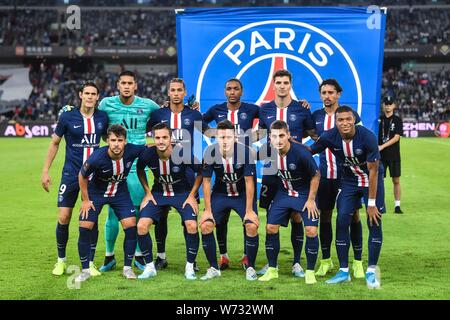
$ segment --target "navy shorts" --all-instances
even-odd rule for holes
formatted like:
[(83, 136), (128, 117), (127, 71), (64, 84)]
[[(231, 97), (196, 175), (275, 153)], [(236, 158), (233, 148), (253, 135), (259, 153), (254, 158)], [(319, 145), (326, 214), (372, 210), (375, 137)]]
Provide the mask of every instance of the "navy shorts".
[[(246, 211), (246, 195), (245, 193), (235, 197), (229, 196), (219, 193), (215, 193), (213, 192), (211, 196), (211, 208), (214, 219), (217, 225), (223, 223), (227, 223), (229, 218), (230, 210), (234, 210), (240, 217), (242, 221), (245, 217)], [(256, 201), (254, 201), (253, 205), (253, 209), (257, 215), (258, 214), (257, 209)]]
[(82, 219), (80, 215), (80, 221), (87, 221), (96, 222), (98, 221), (98, 217), (104, 205), (108, 204), (113, 210), (119, 221), (128, 218), (132, 217), (136, 217), (136, 209), (132, 201), (128, 192), (121, 192), (123, 193), (117, 194), (113, 197), (106, 197), (102, 194), (95, 195), (90, 195), (90, 199), (93, 203), (96, 210), (95, 211), (91, 209), (88, 214), (88, 219)]
[(183, 204), (186, 200), (189, 194), (187, 193), (182, 194), (168, 197), (158, 193), (154, 193), (153, 195), (157, 203), (157, 205), (150, 201), (147, 204), (140, 212), (140, 218), (151, 218), (156, 225), (160, 220), (167, 207), (173, 207), (178, 211), (181, 216), (183, 222), (190, 220), (197, 221), (197, 216), (193, 209), (190, 205), (186, 205), (184, 209), (182, 208)]
[(328, 179), (321, 177), (317, 195), (317, 206), (319, 210), (333, 210), (335, 206), (337, 196), (339, 192), (340, 184), (340, 179)]
[(302, 211), (302, 210), (308, 198), (308, 194), (301, 194), (297, 197), (293, 197), (289, 196), (283, 191), (278, 191), (268, 211), (267, 216), (267, 224), (280, 225), (286, 227), (288, 224), (291, 217), (291, 211), (299, 212), (302, 218), (304, 226), (312, 226), (317, 227), (319, 223), (319, 218), (308, 218), (308, 210)]
[(276, 194), (278, 189), (278, 180), (277, 182), (278, 177), (274, 175), (264, 175), (262, 178), (261, 191), (260, 189), (259, 207), (261, 208), (268, 209)]
[[(337, 209), (338, 215), (352, 215), (355, 211), (361, 207), (361, 199), (363, 198), (365, 204), (367, 209), (368, 197), (368, 187), (359, 187), (354, 185), (354, 183), (349, 183), (344, 180), (341, 183), (341, 190), (338, 195), (337, 200)], [(386, 211), (384, 197), (384, 183), (382, 175), (379, 175), (378, 180), (376, 201), (376, 205), (380, 213), (385, 213)]]
[(61, 207), (73, 208), (77, 200), (80, 189), (79, 187), (78, 176), (75, 177), (71, 176), (67, 176), (63, 173), (58, 193), (58, 202), (57, 206), (60, 208)]

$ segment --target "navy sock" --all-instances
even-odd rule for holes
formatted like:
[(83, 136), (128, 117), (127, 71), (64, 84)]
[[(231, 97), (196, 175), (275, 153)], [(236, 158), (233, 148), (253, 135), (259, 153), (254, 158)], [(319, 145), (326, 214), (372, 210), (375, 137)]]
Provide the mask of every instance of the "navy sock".
[(348, 268), (348, 255), (350, 243), (349, 226), (350, 228), (350, 216), (344, 214), (338, 215), (336, 225), (336, 249), (339, 260), (340, 268)]
[(269, 267), (277, 267), (277, 260), (280, 249), (280, 244), (279, 233), (275, 233), (277, 234), (266, 234), (266, 240), (265, 244), (266, 248), (266, 255), (269, 263)]
[(243, 234), (244, 238), (243, 249), (244, 255), (247, 255), (247, 249), (246, 240), (247, 236), (246, 232), (245, 225), (243, 225)]
[(322, 259), (329, 259), (331, 256), (331, 246), (333, 234), (332, 230), (332, 226), (331, 222), (320, 222), (320, 242), (322, 254)]
[(91, 231), (90, 251), (90, 261), (92, 261), (93, 262), (95, 257), (96, 247), (98, 240), (99, 232), (98, 228), (98, 224), (97, 221), (94, 225), (93, 229)]
[(58, 222), (57, 225), (56, 230), (57, 250), (59, 259), (60, 258), (65, 258), (66, 256), (66, 248), (69, 236), (69, 225), (63, 225)]
[(165, 249), (166, 240), (168, 232), (168, 209), (163, 209), (165, 210), (161, 216), (161, 217), (159, 221), (155, 226), (155, 236), (157, 247), (157, 253), (161, 253), (165, 252), (166, 248)]
[(319, 241), (318, 236), (314, 236), (316, 237), (306, 237), (306, 242), (305, 247), (307, 262), (307, 270), (314, 270), (315, 268), (316, 263), (318, 254), (319, 245)]
[(214, 233), (212, 232), (208, 234), (202, 234), (202, 243), (205, 254), (208, 261), (211, 267), (214, 267), (215, 269), (219, 269), (217, 261), (216, 252), (216, 243), (214, 237)]
[(90, 246), (91, 230), (86, 228), (80, 227), (79, 226), (79, 231), (78, 248), (80, 260), (82, 265), (82, 269), (88, 269), (89, 267), (89, 260)]
[(369, 231), (368, 246), (368, 266), (375, 266), (377, 265), (381, 250), (382, 244), (382, 225), (381, 221), (378, 222), (380, 226), (376, 226), (374, 223), (371, 227), (368, 220)]
[(132, 260), (133, 258), (135, 253), (137, 242), (137, 227), (136, 226), (132, 227), (131, 227), (124, 230), (125, 234), (124, 243), (123, 242), (124, 258), (124, 266), (130, 266), (131, 268)]
[(151, 263), (153, 260), (152, 245), (152, 241), (151, 237), (149, 233), (148, 233), (144, 235), (138, 235), (138, 240), (139, 246), (141, 250), (142, 255), (146, 264)]
[(259, 235), (257, 235), (253, 237), (246, 235), (245, 242), (246, 252), (248, 259), (248, 266), (254, 268), (257, 254), (259, 246)]
[(351, 241), (353, 249), (354, 255), (354, 259), (357, 260), (361, 261), (362, 259), (363, 236), (362, 231), (362, 225), (361, 221), (357, 221), (359, 222), (352, 222), (350, 226), (350, 231)]
[(217, 241), (219, 249), (220, 254), (224, 254), (227, 253), (227, 236), (228, 226), (228, 222), (226, 222), (222, 221), (221, 223), (216, 225), (216, 231)]
[(294, 254), (293, 264), (298, 263), (300, 264), (301, 254), (303, 246), (304, 236), (303, 222), (298, 223), (291, 221), (291, 241), (293, 249), (293, 256)]
[(186, 259), (188, 263), (193, 263), (195, 262), (199, 247), (199, 235), (197, 231), (195, 234), (191, 234), (187, 232), (187, 229), (185, 233), (186, 253)]

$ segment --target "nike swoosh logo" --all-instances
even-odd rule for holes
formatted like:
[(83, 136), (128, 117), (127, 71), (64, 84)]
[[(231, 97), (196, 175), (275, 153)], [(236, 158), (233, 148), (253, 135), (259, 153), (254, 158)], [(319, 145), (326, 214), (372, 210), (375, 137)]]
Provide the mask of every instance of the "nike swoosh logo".
[(132, 212), (132, 213), (136, 211), (135, 209), (130, 211)]
[(107, 169), (109, 170), (102, 170), (103, 173), (105, 173), (111, 170), (112, 169)]
[(226, 116), (224, 115), (218, 115), (219, 118)]
[(159, 168), (156, 167), (150, 167), (151, 170), (155, 170)]
[(380, 211), (382, 211), (384, 208), (385, 207), (380, 207)]
[(267, 119), (275, 118), (273, 117), (275, 116), (271, 116), (267, 117)]
[(322, 124), (322, 122), (316, 122), (316, 126), (318, 124)]
[(76, 126), (74, 125), (75, 130), (76, 128), (80, 128), (81, 126), (82, 125)]
[(168, 120), (162, 120), (161, 123), (168, 122)]
[(332, 148), (335, 150), (333, 151), (338, 151), (342, 149), (336, 148)]
[(315, 222), (319, 220), (320, 219), (313, 219), (310, 221)]

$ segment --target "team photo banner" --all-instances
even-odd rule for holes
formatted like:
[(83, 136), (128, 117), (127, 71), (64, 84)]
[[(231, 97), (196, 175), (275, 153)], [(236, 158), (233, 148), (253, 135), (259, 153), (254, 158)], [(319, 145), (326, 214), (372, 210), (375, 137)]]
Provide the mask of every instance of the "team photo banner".
[(359, 113), (365, 126), (377, 133), (380, 104), (381, 84), (386, 14), (377, 7), (362, 8), (312, 7), (277, 7), (273, 8), (218, 8), (177, 10), (176, 20), (177, 26), (179, 76), (185, 79), (189, 94), (196, 94), (202, 113), (215, 104), (225, 102), (224, 89), (226, 80), (235, 76), (242, 81), (244, 88), (242, 101), (260, 104), (273, 100), (274, 92), (270, 88), (271, 77), (274, 72), (283, 68), (288, 69), (293, 75), (293, 88), (291, 93), (294, 99), (305, 99), (309, 101), (313, 111), (322, 107), (318, 87), (322, 80), (329, 78), (336, 78), (343, 88), (340, 103), (350, 105)]

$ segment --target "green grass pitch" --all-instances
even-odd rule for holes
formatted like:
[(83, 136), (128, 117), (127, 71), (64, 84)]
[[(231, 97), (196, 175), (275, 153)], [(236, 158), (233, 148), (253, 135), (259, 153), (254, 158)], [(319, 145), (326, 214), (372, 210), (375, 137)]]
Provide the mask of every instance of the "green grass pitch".
[[(120, 234), (117, 244), (118, 269), (83, 283), (79, 290), (68, 288), (67, 283), (73, 281), (73, 274), (55, 278), (51, 273), (56, 257), (55, 230), (57, 215), (56, 200), (64, 153), (63, 145), (50, 171), (53, 182), (50, 195), (43, 191), (40, 184), (40, 173), (50, 139), (36, 139), (2, 138), (0, 142), (0, 159), (3, 182), (0, 186), (0, 299), (248, 299), (446, 299), (450, 298), (448, 287), (450, 282), (449, 261), (450, 228), (448, 211), (450, 207), (449, 185), (450, 181), (450, 139), (402, 139), (402, 207), (405, 215), (394, 215), (392, 187), (391, 179), (386, 179), (386, 201), (388, 212), (383, 216), (384, 231), (384, 241), (379, 264), (381, 269), (382, 289), (373, 291), (368, 290), (363, 279), (353, 280), (349, 284), (331, 286), (324, 283), (327, 278), (319, 278), (316, 285), (306, 286), (303, 279), (294, 278), (290, 273), (292, 252), (289, 229), (281, 229), (281, 251), (279, 257), (280, 278), (266, 283), (246, 281), (244, 272), (238, 264), (243, 249), (242, 230), (237, 214), (232, 214), (229, 226), (229, 253), (232, 260), (232, 268), (223, 272), (221, 278), (206, 282), (184, 280), (185, 248), (180, 219), (176, 212), (170, 213), (167, 246), (169, 268), (159, 272), (156, 278), (146, 281), (127, 281), (121, 277), (123, 233)], [(69, 265), (79, 266), (77, 247), (77, 212), (71, 223), (67, 255)], [(96, 264), (101, 265), (105, 248), (104, 241), (104, 226), (106, 214), (105, 208), (99, 220), (100, 226), (99, 243), (97, 249)], [(257, 268), (262, 267), (266, 262), (264, 243), (265, 212), (261, 211), (261, 234)], [(197, 260), (203, 274), (208, 266), (201, 246)], [(364, 265), (367, 266), (367, 228), (364, 223)], [(333, 247), (332, 256), (337, 266), (337, 258)], [(302, 252), (302, 266), (306, 265), (305, 256)], [(78, 212), (79, 202), (74, 211)]]

